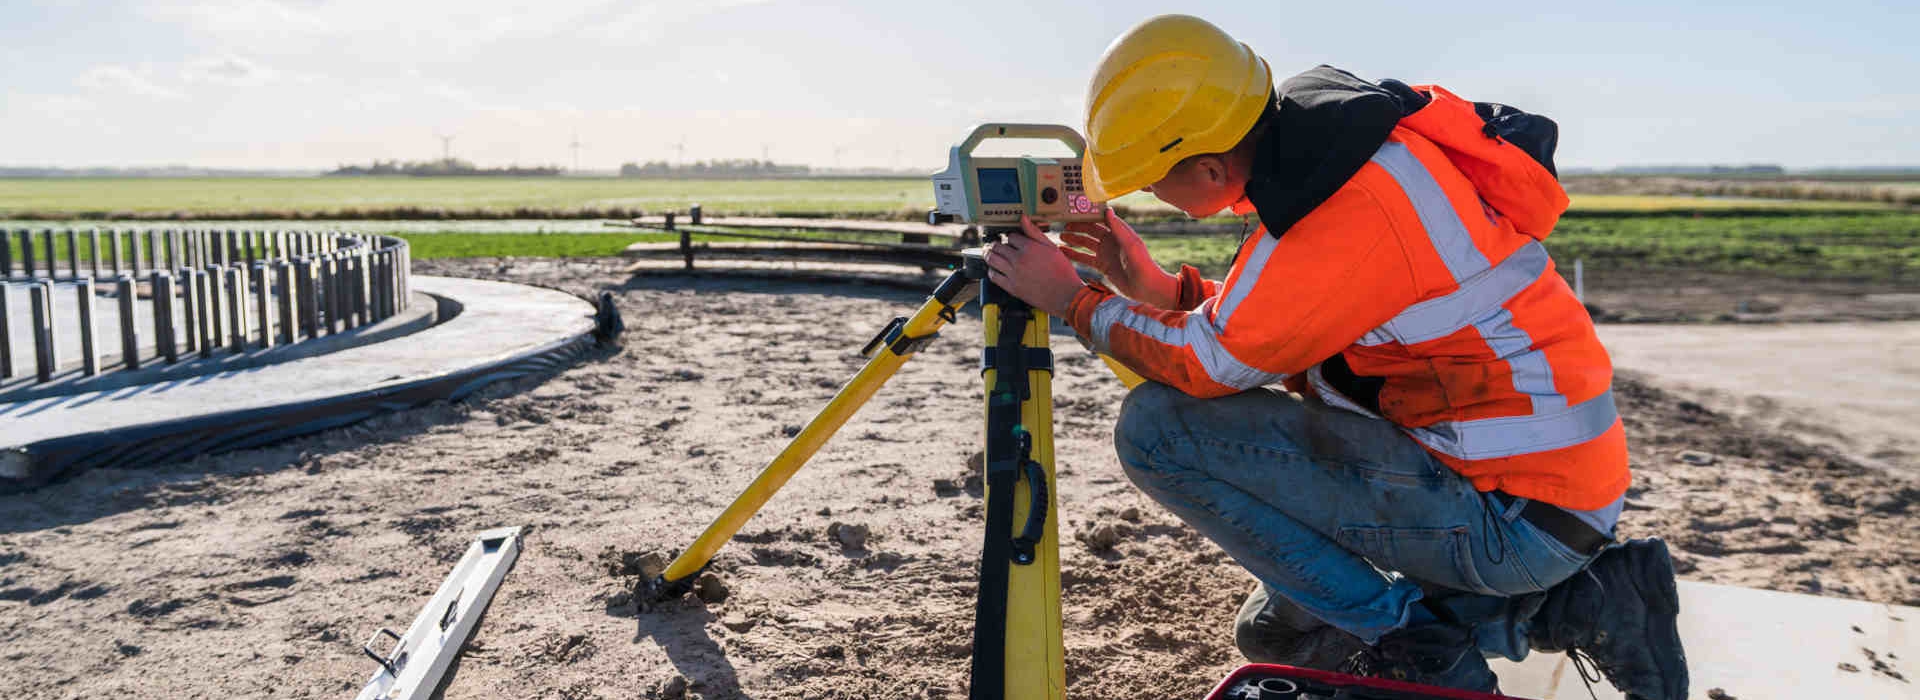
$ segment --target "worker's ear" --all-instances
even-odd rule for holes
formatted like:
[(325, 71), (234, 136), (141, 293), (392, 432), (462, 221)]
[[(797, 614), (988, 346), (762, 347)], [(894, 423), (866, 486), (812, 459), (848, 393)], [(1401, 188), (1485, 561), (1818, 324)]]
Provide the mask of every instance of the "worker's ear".
[(1225, 158), (1217, 154), (1209, 154), (1196, 157), (1195, 162), (1196, 170), (1207, 185), (1213, 188), (1218, 188), (1228, 186), (1230, 178)]

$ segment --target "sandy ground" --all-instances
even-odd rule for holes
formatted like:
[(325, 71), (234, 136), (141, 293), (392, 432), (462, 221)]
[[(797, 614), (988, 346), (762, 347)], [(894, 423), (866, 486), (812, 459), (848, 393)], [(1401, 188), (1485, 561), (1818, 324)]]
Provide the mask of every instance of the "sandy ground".
[(1831, 446), (1857, 461), (1911, 476), (1920, 475), (1920, 321), (1858, 323), (1695, 325), (1645, 324), (1600, 326), (1600, 335), (1617, 365), (1645, 372), (1664, 387), (1676, 389), (1758, 428), (1789, 434), (1807, 442)]
[[(493, 388), (467, 402), (423, 408), (275, 446), (133, 471), (99, 471), (0, 503), (0, 687), (5, 697), (340, 697), (353, 693), (374, 668), (356, 648), (376, 626), (404, 627), (440, 582), (473, 533), (501, 525), (529, 526), (525, 550), (468, 650), (448, 698), (795, 697), (964, 696), (980, 503), (969, 463), (978, 439), (977, 320), (965, 318), (903, 370), (719, 556), (715, 568), (731, 592), (717, 603), (692, 599), (636, 614), (605, 560), (687, 543), (861, 364), (857, 345), (923, 295), (871, 286), (687, 277), (626, 278), (617, 261), (420, 263), (420, 271), (532, 282), (579, 292), (614, 290), (628, 324), (626, 343), (556, 375)], [(1778, 434), (1623, 373), (1618, 385), (1637, 472), (1622, 530), (1670, 538), (1689, 579), (1920, 605), (1920, 483)], [(1109, 695), (1195, 697), (1240, 661), (1231, 646), (1230, 617), (1251, 581), (1232, 561), (1135, 491), (1120, 472), (1109, 441), (1122, 390), (1071, 338), (1059, 335), (1056, 386), (1063, 532), (1110, 526), (1118, 541), (1098, 548), (1072, 536), (1063, 546), (1069, 681), (1098, 681)], [(828, 535), (836, 524), (869, 529), (864, 543)]]

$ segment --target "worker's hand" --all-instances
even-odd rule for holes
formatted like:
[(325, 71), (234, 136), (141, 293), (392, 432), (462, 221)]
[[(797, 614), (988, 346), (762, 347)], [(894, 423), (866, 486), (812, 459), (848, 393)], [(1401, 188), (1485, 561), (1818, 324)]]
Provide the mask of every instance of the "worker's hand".
[(1099, 271), (1113, 288), (1124, 296), (1162, 308), (1172, 308), (1176, 305), (1179, 287), (1178, 277), (1168, 273), (1154, 262), (1139, 235), (1112, 210), (1108, 208), (1105, 223), (1085, 222), (1069, 223), (1061, 237), (1068, 258)]
[(1020, 234), (1008, 236), (1005, 241), (991, 246), (985, 259), (989, 267), (989, 280), (1017, 298), (1052, 316), (1065, 318), (1074, 297), (1085, 285), (1061, 248), (1055, 244), (1028, 217), (1022, 216)]

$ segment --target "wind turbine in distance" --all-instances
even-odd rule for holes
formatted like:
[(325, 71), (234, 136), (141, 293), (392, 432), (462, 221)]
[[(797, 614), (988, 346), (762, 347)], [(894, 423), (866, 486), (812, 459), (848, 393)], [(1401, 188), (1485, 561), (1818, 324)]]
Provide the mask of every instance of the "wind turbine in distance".
[(450, 145), (455, 135), (447, 134), (441, 134), (435, 133), (442, 143), (442, 163), (451, 163)]
[(684, 164), (685, 138), (683, 135), (679, 141), (672, 145), (676, 152), (676, 164)]
[(579, 154), (580, 148), (584, 145), (579, 141), (577, 131), (574, 132), (572, 140), (569, 145), (572, 152), (572, 172), (577, 175), (580, 171), (579, 160)]

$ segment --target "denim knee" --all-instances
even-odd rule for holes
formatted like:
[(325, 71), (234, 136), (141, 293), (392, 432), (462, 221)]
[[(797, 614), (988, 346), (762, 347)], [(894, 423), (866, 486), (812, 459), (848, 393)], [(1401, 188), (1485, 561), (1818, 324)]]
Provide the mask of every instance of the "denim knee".
[(1114, 432), (1115, 447), (1120, 462), (1130, 475), (1145, 468), (1151, 454), (1165, 441), (1170, 420), (1180, 409), (1181, 402), (1193, 400), (1177, 389), (1155, 382), (1145, 382), (1130, 390), (1123, 402)]

